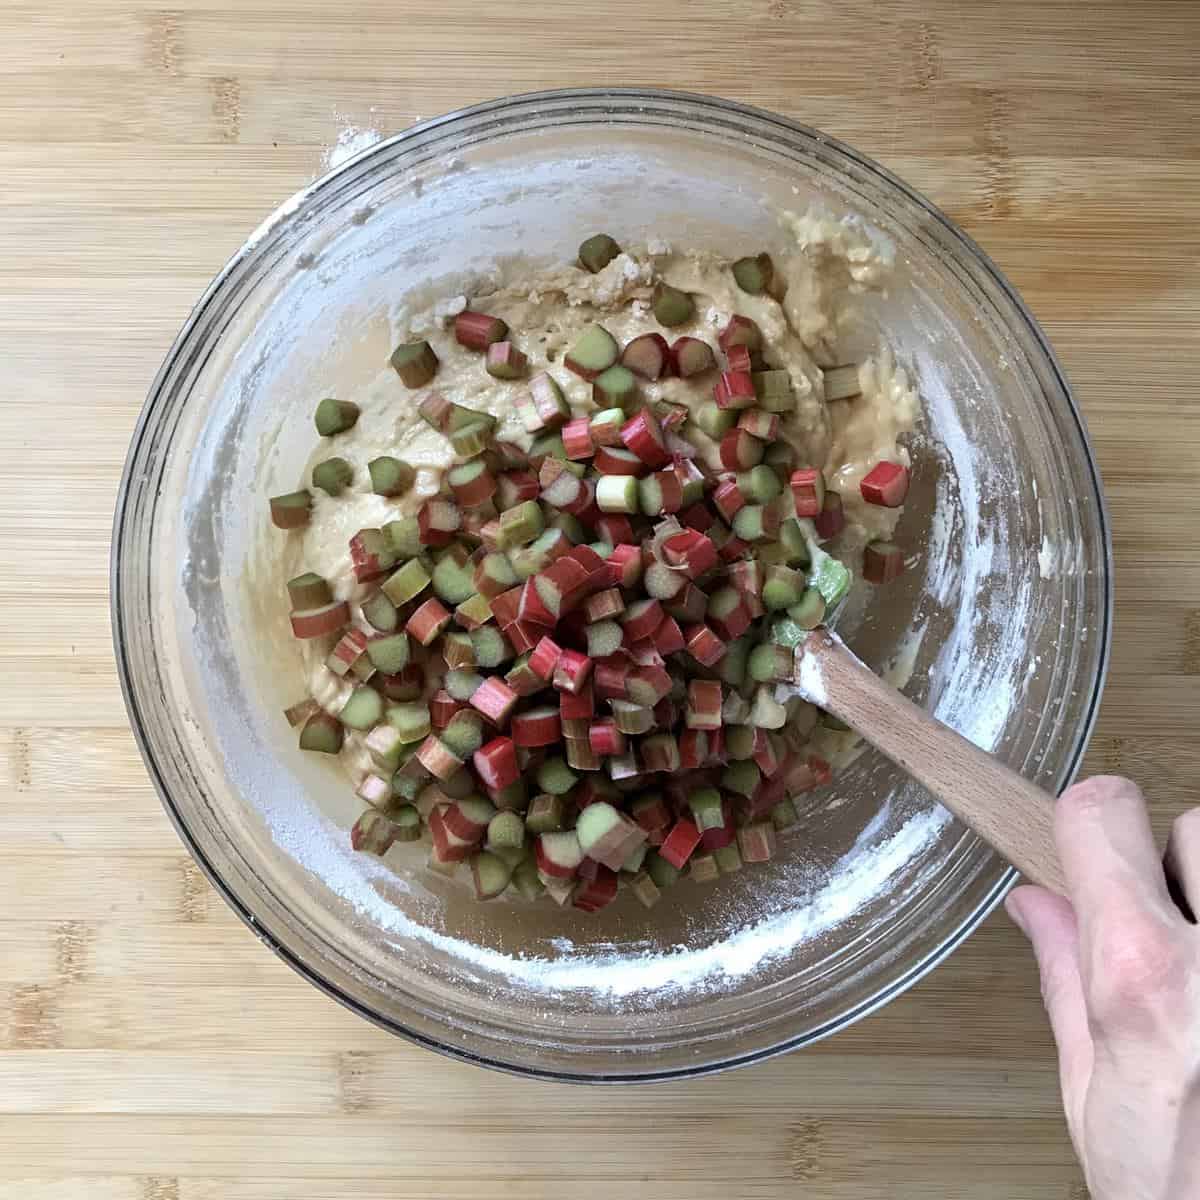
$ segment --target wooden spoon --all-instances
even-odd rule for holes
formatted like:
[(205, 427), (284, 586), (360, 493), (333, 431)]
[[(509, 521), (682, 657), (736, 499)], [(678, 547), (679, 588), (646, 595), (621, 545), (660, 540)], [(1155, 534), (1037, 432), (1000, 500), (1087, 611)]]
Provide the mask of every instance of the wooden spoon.
[(854, 729), (937, 797), (954, 815), (998, 851), (1028, 879), (1063, 895), (1067, 888), (1053, 838), (1054, 798), (918, 707), (866, 667), (833, 632), (820, 627), (801, 646), (796, 685), (798, 692)]

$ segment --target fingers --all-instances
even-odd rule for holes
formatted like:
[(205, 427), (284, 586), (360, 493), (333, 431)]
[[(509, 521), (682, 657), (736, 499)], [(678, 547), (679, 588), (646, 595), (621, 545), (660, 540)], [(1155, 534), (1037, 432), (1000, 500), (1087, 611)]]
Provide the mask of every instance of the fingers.
[(1092, 1071), (1094, 1051), (1081, 973), (1078, 926), (1074, 912), (1066, 899), (1040, 887), (1022, 886), (1009, 893), (1005, 905), (1013, 920), (1031, 940), (1040, 973), (1042, 993), (1059, 1054), (1060, 1074), (1066, 1112), (1073, 1136), (1082, 1130), (1083, 1105)]
[(1164, 861), (1168, 875), (1168, 883), (1173, 885), (1179, 893), (1172, 896), (1181, 907), (1187, 906), (1185, 914), (1194, 922), (1200, 914), (1200, 809), (1193, 809), (1176, 819), (1170, 836)]
[(1093, 942), (1104, 924), (1119, 923), (1152, 914), (1160, 917), (1176, 911), (1171, 902), (1141, 792), (1133, 783), (1118, 777), (1095, 777), (1066, 790), (1056, 806), (1056, 840), (1084, 944)]

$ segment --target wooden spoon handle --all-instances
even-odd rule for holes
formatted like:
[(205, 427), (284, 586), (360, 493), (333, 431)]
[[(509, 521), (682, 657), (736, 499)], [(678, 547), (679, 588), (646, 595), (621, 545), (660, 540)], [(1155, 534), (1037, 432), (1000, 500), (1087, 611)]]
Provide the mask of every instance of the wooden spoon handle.
[(1066, 886), (1053, 837), (1054, 798), (925, 712), (867, 668), (832, 634), (821, 628), (809, 636), (803, 647), (798, 687), (805, 696), (852, 727), (931, 792), (962, 821), (1013, 864), (1027, 879), (1065, 895)]

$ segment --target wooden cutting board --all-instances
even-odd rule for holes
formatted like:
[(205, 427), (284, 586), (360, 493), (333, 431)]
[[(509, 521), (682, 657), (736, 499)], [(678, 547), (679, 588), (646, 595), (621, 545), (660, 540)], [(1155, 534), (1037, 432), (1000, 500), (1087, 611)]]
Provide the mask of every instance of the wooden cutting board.
[(1200, 713), (1200, 542), (1196, 537), (1200, 380), (1200, 7), (1176, 2), (997, 0), (972, 4), (700, 0), (479, 4), (300, 0), (92, 0), (75, 8), (41, 2), (0, 5), (0, 701), (0, 1200), (248, 1200), (608, 1196), (698, 1200), (805, 1196), (806, 1200), (1078, 1200), (1085, 1195), (1059, 1116), (1054, 1063), (1029, 954), (1002, 914), (902, 1000), (815, 1050), (718, 1078), (651, 1089), (588, 1090), (514, 1080), (447, 1062), (377, 1032), (297, 979), (236, 922), (189, 861), (152, 793), (126, 724), (109, 647), (107, 576), (110, 517), (127, 440), (154, 370), (202, 287), (268, 210), (319, 172), (330, 145), (362, 128), (386, 132), (482, 98), (552, 86), (650, 83), (715, 93), (775, 109), (849, 140), (937, 200), (994, 254), (1049, 331), (1090, 421), (1113, 509), (1118, 576), (1115, 665), (1088, 768), (1131, 773), (1150, 792), (1159, 833), (1196, 794)]

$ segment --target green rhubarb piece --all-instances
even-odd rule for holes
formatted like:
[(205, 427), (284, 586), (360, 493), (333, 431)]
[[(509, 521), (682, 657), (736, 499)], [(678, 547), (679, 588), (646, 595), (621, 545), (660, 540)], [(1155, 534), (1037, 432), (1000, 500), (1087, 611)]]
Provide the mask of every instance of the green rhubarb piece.
[(759, 465), (736, 475), (738, 490), (746, 499), (760, 505), (768, 503), (782, 493), (782, 487), (778, 475), (769, 466)]
[(580, 263), (586, 270), (594, 274), (599, 272), (621, 253), (620, 245), (608, 234), (595, 234), (583, 241), (579, 248), (578, 255)]
[(389, 360), (406, 387), (413, 389), (425, 386), (433, 379), (438, 367), (438, 358), (427, 340), (399, 345)]
[(824, 596), (815, 588), (811, 587), (806, 589), (798, 603), (788, 608), (788, 618), (805, 633), (818, 627), (824, 620), (827, 608)]
[(421, 560), (417, 558), (412, 558), (390, 576), (382, 585), (382, 590), (395, 605), (401, 606), (412, 600), (428, 587), (431, 581), (430, 576)]
[(384, 705), (381, 695), (370, 687), (360, 686), (355, 688), (351, 695), (339, 713), (341, 723), (356, 730), (369, 730), (382, 719)]
[[(739, 724), (727, 726), (725, 730), (726, 752), (728, 758), (739, 762), (753, 759), (755, 740), (754, 730), (743, 719)], [(745, 716), (749, 717), (749, 705), (743, 701), (745, 708)]]
[(376, 632), (388, 634), (394, 633), (398, 625), (398, 611), (395, 605), (382, 590), (375, 592), (362, 603), (363, 616)]
[(493, 435), (493, 426), (488, 422), (477, 420), (461, 428), (450, 432), (448, 436), (456, 456), (465, 459), (471, 459), (483, 453), (490, 445)]
[(420, 815), (416, 808), (410, 805), (402, 805), (389, 812), (389, 816), (394, 828), (396, 842), (409, 842), (419, 840), (422, 830), (422, 823)]
[(602, 372), (593, 382), (593, 400), (605, 408), (617, 408), (624, 410), (637, 395), (637, 381), (633, 372), (623, 365), (615, 364)]
[(276, 527), (283, 529), (299, 528), (308, 525), (311, 518), (312, 495), (306, 490), (270, 497), (269, 504), (272, 521)]
[(539, 788), (545, 793), (555, 796), (562, 796), (569, 792), (576, 784), (578, 777), (561, 758), (549, 758), (539, 766), (536, 777)]
[(452, 631), (443, 635), (441, 646), (442, 656), (449, 667), (456, 669), (464, 669), (476, 666), (474, 650), (468, 634), (464, 632)]
[(694, 854), (688, 862), (688, 869), (689, 877), (698, 883), (707, 883), (715, 881), (719, 876), (719, 868), (712, 852)]
[(455, 620), (469, 629), (482, 625), (491, 620), (493, 614), (487, 597), (481, 594), (473, 594), (465, 600), (458, 604), (455, 610)]
[(632, 475), (602, 475), (596, 480), (595, 501), (601, 512), (631, 514), (638, 512), (640, 507), (640, 496), (639, 481)]
[(529, 856), (529, 849), (524, 845), (517, 847), (489, 845), (488, 852), (493, 854), (509, 865), (510, 869), (514, 869)]
[(663, 889), (670, 887), (680, 878), (681, 871), (655, 851), (651, 851), (644, 864), (645, 870), (658, 888)]
[(782, 728), (787, 723), (787, 713), (785, 707), (775, 699), (771, 685), (762, 684), (755, 690), (750, 713), (750, 723), (757, 728), (771, 730)]
[(385, 714), (385, 721), (396, 729), (406, 743), (418, 743), (431, 733), (431, 725), (429, 709), (427, 704), (414, 702), (388, 705)]
[(393, 551), (399, 559), (416, 558), (422, 551), (422, 545), (420, 541), (419, 524), (416, 516), (407, 516), (384, 524), (382, 528)]
[(535, 439), (529, 450), (529, 457), (531, 461), (538, 462), (542, 459), (549, 457), (567, 461), (565, 448), (560, 434), (554, 430), (542, 434)]
[(563, 826), (564, 814), (564, 803), (559, 795), (544, 793), (536, 796), (529, 805), (525, 818), (526, 827), (530, 833), (539, 834), (561, 830)]
[(446, 420), (446, 430), (448, 434), (456, 432), (481, 422), (487, 425), (489, 429), (494, 428), (496, 419), (488, 413), (452, 402), (448, 409)]
[(763, 462), (785, 478), (789, 475), (795, 466), (797, 457), (795, 449), (791, 443), (781, 440), (770, 443), (765, 452)]
[(485, 851), (472, 857), (471, 866), (477, 900), (484, 901), (497, 897), (508, 887), (512, 874), (512, 868), (505, 860), (497, 855)]
[(729, 763), (721, 775), (721, 787), (748, 799), (753, 795), (761, 780), (761, 771), (755, 762), (749, 759)]
[(496, 541), (498, 550), (506, 550), (516, 546), (528, 545), (544, 532), (544, 518), (541, 508), (535, 500), (527, 500), (500, 514), (498, 535)]
[(589, 377), (598, 376), (616, 363), (619, 356), (619, 345), (607, 329), (599, 325), (589, 325), (583, 330), (566, 359), (566, 364), (573, 369), (578, 368)]
[(560, 512), (555, 513), (548, 523), (548, 528), (561, 530), (573, 545), (578, 545), (584, 542), (586, 538), (586, 533), (582, 524), (577, 517), (570, 513)]
[(749, 657), (747, 667), (750, 678), (760, 683), (789, 679), (793, 676), (792, 650), (773, 641), (761, 644), (752, 650)]
[(525, 829), (525, 822), (522, 816), (512, 811), (502, 811), (496, 813), (489, 823), (487, 831), (487, 844), (491, 847), (501, 847), (520, 848), (524, 847)]
[(302, 750), (330, 754), (338, 754), (342, 748), (344, 737), (343, 725), (336, 718), (325, 712), (317, 712), (306, 721), (299, 734), (299, 745)]
[(460, 710), (452, 719), (439, 736), (444, 745), (448, 748), (460, 759), (465, 761), (482, 746), (484, 738), (482, 716), (470, 710)]
[(713, 851), (712, 855), (722, 875), (729, 874), (741, 869), (743, 865), (743, 861), (738, 844), (734, 841)]
[(469, 559), (458, 560), (454, 555), (448, 553), (442, 555), (435, 565), (432, 574), (432, 586), (436, 595), (448, 605), (455, 606), (475, 594), (474, 566)]
[(684, 291), (672, 287), (664, 283), (660, 283), (655, 292), (653, 304), (654, 315), (659, 324), (665, 327), (674, 327), (689, 321), (694, 315), (695, 305), (691, 295)]
[(797, 519), (793, 517), (782, 522), (778, 536), (778, 544), (782, 547), (784, 560), (806, 568), (811, 560), (809, 541)]
[(318, 608), (331, 603), (333, 599), (332, 591), (328, 582), (320, 576), (312, 572), (306, 572), (288, 581), (286, 585), (292, 610), (302, 610)]
[(331, 437), (346, 431), (355, 426), (360, 413), (359, 406), (347, 401), (339, 401), (333, 398), (325, 398), (320, 401), (315, 412), (315, 424), (318, 434), (323, 437)]
[(748, 542), (759, 542), (766, 538), (765, 522), (766, 514), (766, 506), (757, 504), (753, 505), (747, 504), (736, 513), (732, 522), (732, 528), (736, 537)]
[(443, 687), (452, 698), (467, 703), (484, 681), (482, 676), (473, 671), (461, 670), (449, 670), (443, 681)]
[(719, 408), (713, 401), (704, 401), (695, 412), (694, 421), (705, 434), (715, 441), (719, 441), (736, 423), (738, 414), (735, 410)]
[(790, 411), (795, 408), (795, 396), (789, 372), (781, 368), (751, 372), (759, 407), (768, 412), (777, 413)]
[(732, 264), (732, 272), (736, 283), (742, 291), (752, 295), (761, 295), (770, 288), (774, 273), (772, 260), (765, 252), (754, 256), (741, 258)]
[(810, 629), (800, 624), (790, 616), (778, 618), (772, 622), (769, 631), (770, 640), (775, 644), (794, 650), (804, 642)]
[(722, 682), (733, 687), (740, 687), (745, 679), (747, 662), (751, 647), (751, 643), (749, 637), (740, 637), (727, 645), (725, 653), (715, 668)]
[(800, 601), (805, 589), (805, 580), (802, 574), (786, 566), (776, 565), (767, 568), (766, 577), (762, 592), (762, 601), (768, 611), (776, 611), (786, 609)]
[(479, 667), (486, 669), (494, 669), (513, 657), (513, 648), (500, 630), (495, 625), (485, 625), (470, 632), (469, 636), (474, 652), (476, 663)]
[(724, 827), (724, 814), (721, 794), (716, 788), (703, 787), (691, 792), (688, 802), (694, 824), (702, 831)]
[(331, 496), (337, 496), (353, 481), (353, 469), (350, 463), (340, 457), (333, 457), (317, 464), (313, 469), (311, 478), (313, 487), (324, 491)]
[(809, 574), (809, 585), (820, 593), (825, 602), (827, 610), (834, 608), (845, 596), (850, 588), (852, 579), (849, 569), (841, 562), (828, 554), (813, 542), (809, 545), (811, 561), (811, 566)]
[(368, 468), (373, 491), (377, 494), (389, 497), (399, 495), (410, 490), (415, 482), (415, 471), (410, 465), (390, 456), (381, 456), (369, 461)]
[(511, 885), (526, 901), (533, 901), (539, 899), (545, 891), (545, 886), (539, 876), (535, 860), (527, 859), (520, 863), (514, 868)]

